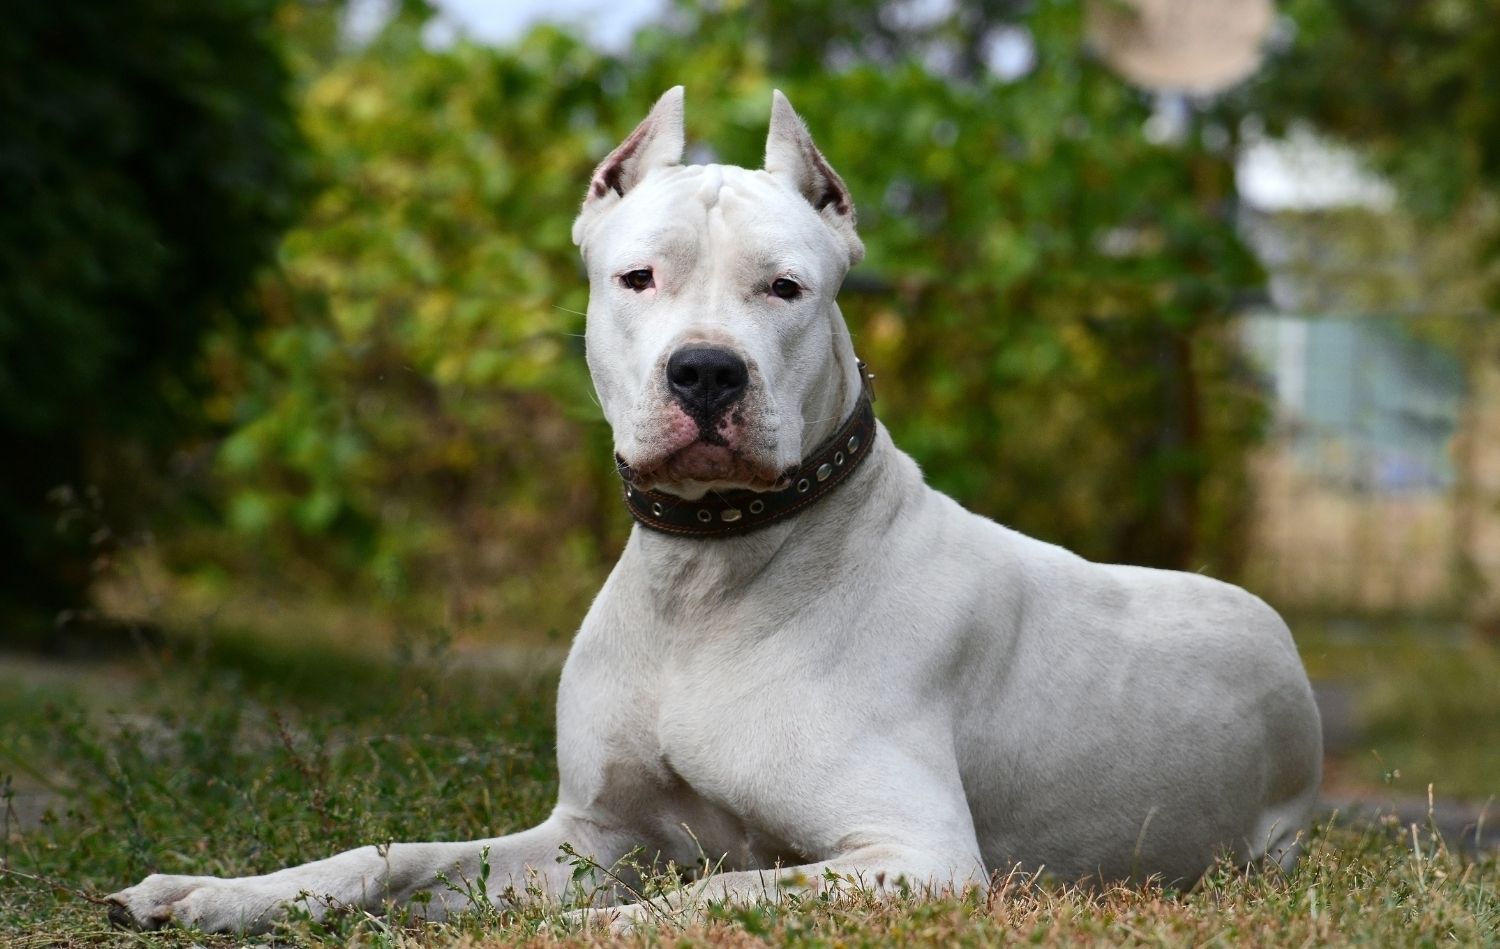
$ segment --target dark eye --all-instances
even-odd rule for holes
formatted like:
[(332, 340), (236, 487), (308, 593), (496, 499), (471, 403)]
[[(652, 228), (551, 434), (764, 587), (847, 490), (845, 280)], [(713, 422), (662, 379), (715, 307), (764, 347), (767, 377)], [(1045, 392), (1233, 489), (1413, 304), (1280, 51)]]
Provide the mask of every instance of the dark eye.
[(802, 287), (793, 280), (786, 278), (777, 278), (771, 284), (771, 293), (779, 298), (787, 300), (795, 299), (801, 295)]
[(638, 293), (654, 286), (654, 280), (653, 271), (648, 267), (627, 272), (621, 275), (621, 281), (623, 286)]

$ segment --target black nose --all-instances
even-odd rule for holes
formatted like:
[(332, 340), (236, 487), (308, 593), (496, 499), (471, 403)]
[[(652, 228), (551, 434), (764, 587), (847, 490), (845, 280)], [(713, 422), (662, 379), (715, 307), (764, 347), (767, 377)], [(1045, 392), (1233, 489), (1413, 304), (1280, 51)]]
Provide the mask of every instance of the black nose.
[(725, 348), (700, 346), (680, 349), (670, 357), (667, 367), (667, 380), (672, 392), (689, 412), (710, 415), (739, 399), (745, 391), (748, 380), (748, 369), (740, 357)]

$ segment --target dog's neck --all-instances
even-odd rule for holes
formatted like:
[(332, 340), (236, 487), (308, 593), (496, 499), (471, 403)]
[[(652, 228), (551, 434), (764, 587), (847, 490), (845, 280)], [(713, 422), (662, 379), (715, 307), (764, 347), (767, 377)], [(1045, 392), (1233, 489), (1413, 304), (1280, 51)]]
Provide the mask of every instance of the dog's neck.
[[(898, 518), (897, 508), (922, 486), (917, 465), (893, 446), (885, 429), (879, 424), (869, 456), (841, 487), (794, 517), (742, 536), (710, 540), (673, 536), (636, 525), (621, 559), (621, 566), (634, 581), (648, 587), (649, 608), (665, 617), (696, 617), (704, 620), (740, 602), (754, 602), (762, 586), (778, 591), (773, 598), (794, 611), (796, 598), (826, 596), (827, 564), (859, 561), (846, 555), (852, 545), (879, 545)], [(813, 585), (810, 578), (824, 578)]]

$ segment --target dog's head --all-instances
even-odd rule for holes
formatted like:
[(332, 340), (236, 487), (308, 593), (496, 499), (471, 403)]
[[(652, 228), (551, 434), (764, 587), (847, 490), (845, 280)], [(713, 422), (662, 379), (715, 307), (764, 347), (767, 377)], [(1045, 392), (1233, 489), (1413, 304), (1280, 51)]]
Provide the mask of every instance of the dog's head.
[(694, 498), (715, 488), (771, 489), (841, 422), (860, 379), (835, 296), (849, 268), (864, 255), (848, 190), (818, 150), (785, 97), (775, 92), (763, 170), (718, 165), (684, 166), (683, 91), (678, 86), (661, 97), (645, 120), (597, 167), (572, 234), (585, 259), (590, 285), (586, 340), (589, 368), (606, 417), (613, 427), (615, 447), (634, 484)]

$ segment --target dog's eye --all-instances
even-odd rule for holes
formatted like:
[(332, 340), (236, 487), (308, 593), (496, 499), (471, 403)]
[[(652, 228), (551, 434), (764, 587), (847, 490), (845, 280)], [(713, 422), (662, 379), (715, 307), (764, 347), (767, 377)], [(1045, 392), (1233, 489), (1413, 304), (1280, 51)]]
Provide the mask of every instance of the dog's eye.
[(654, 278), (653, 271), (648, 267), (627, 272), (621, 275), (620, 279), (623, 286), (637, 292), (641, 292), (654, 286)]
[(771, 290), (772, 294), (782, 299), (789, 300), (799, 297), (803, 288), (793, 280), (786, 278), (777, 278), (771, 284)]

